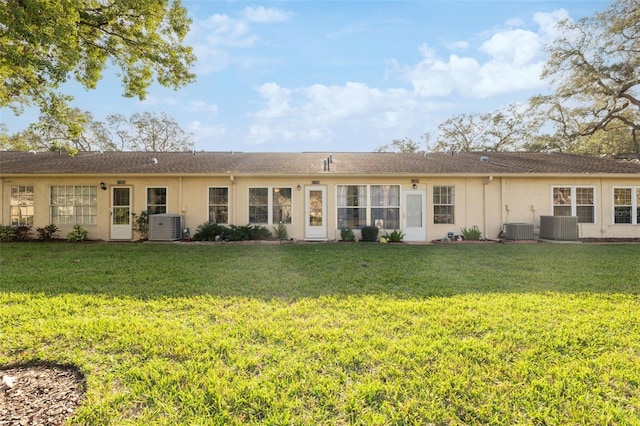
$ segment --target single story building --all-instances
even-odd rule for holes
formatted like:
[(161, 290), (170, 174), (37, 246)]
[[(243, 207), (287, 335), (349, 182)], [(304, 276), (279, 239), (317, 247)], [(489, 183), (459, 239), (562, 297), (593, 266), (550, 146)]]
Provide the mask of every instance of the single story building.
[(536, 237), (540, 232), (541, 220), (550, 217), (576, 217), (579, 238), (640, 238), (640, 163), (557, 153), (494, 152), (490, 153), (364, 153), (346, 152), (324, 153), (156, 152), (82, 152), (72, 157), (63, 152), (0, 152), (0, 225), (30, 225), (34, 228), (55, 224), (65, 236), (75, 224), (81, 224), (89, 233), (89, 239), (136, 241), (139, 237), (133, 230), (134, 217), (141, 213), (175, 215), (181, 219), (180, 226), (190, 228), (193, 235), (197, 226), (208, 221), (231, 225), (259, 225), (272, 229), (281, 223), (287, 227), (289, 236), (296, 239), (317, 241), (339, 239), (341, 228), (348, 227), (356, 231), (363, 226), (376, 225), (386, 231), (401, 230), (407, 241), (430, 241), (477, 225), (485, 238), (497, 238), (508, 224), (530, 224)]

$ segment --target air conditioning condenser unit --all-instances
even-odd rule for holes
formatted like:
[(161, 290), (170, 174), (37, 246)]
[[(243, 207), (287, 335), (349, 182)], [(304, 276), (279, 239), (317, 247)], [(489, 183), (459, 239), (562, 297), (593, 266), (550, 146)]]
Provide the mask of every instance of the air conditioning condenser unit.
[(511, 240), (533, 240), (533, 228), (534, 228), (533, 224), (523, 223), (506, 223), (505, 226), (506, 239)]
[(148, 239), (151, 241), (172, 241), (181, 240), (184, 227), (184, 220), (183, 216), (174, 214), (157, 214), (149, 216), (149, 228)]
[(565, 241), (574, 241), (578, 240), (578, 231), (577, 216), (540, 216), (540, 239), (558, 240)]

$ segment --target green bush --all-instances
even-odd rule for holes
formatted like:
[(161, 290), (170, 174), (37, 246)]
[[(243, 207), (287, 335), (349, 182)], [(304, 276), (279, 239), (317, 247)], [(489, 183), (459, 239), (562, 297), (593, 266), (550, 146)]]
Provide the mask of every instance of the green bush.
[(0, 241), (11, 241), (14, 237), (14, 229), (12, 226), (6, 225), (0, 225)]
[(349, 242), (354, 242), (355, 240), (355, 234), (352, 229), (351, 229), (347, 227), (343, 227), (340, 232), (341, 238), (342, 241)]
[(477, 241), (482, 239), (482, 235), (480, 230), (479, 230), (477, 226), (473, 226), (472, 228), (461, 228), (461, 232), (464, 237), (465, 240)]
[(289, 239), (287, 227), (282, 223), (279, 223), (278, 227), (274, 227), (273, 229), (276, 239), (280, 241), (284, 241)]
[(230, 225), (227, 231), (224, 235), (224, 239), (231, 241), (245, 241), (250, 239), (251, 229), (251, 225), (245, 225), (241, 226), (235, 225)]
[(88, 231), (83, 228), (81, 224), (78, 224), (74, 225), (73, 230), (68, 234), (67, 235), (67, 240), (70, 242), (79, 242), (86, 241), (88, 238)]
[(140, 234), (140, 239), (146, 239), (148, 235), (149, 219), (147, 211), (143, 210), (139, 215), (135, 215), (135, 218), (133, 226), (133, 230)]
[(36, 229), (37, 233), (39, 234), (39, 238), (46, 241), (51, 240), (58, 237), (57, 233), (59, 229), (55, 224), (51, 224), (43, 227), (40, 227)]
[(214, 222), (207, 222), (198, 226), (194, 235), (193, 238), (194, 241), (215, 241), (224, 239), (224, 235), (228, 232), (227, 228)]
[(252, 240), (268, 240), (272, 238), (271, 232), (268, 228), (261, 226), (255, 225), (257, 226), (250, 226), (249, 229), (249, 239)]
[(31, 238), (31, 232), (32, 226), (30, 225), (18, 225), (20, 226), (15, 226), (13, 229), (13, 233), (14, 239), (20, 241), (27, 240)]
[(384, 238), (385, 238), (387, 242), (400, 242), (404, 239), (405, 235), (398, 230), (395, 230), (391, 233), (385, 233)]
[(378, 231), (379, 233), (379, 228), (375, 226), (365, 226), (361, 228), (362, 240), (368, 242), (373, 242), (377, 241)]

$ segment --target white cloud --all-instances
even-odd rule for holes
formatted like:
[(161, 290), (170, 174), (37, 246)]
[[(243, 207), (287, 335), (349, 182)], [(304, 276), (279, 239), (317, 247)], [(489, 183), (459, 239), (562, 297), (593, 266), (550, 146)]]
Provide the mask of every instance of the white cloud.
[(457, 41), (450, 43), (447, 44), (447, 48), (453, 51), (464, 51), (468, 49), (470, 45), (470, 43), (466, 41)]
[(249, 6), (244, 9), (243, 14), (246, 19), (250, 22), (263, 23), (278, 22), (282, 22), (290, 20), (290, 13), (283, 11), (279, 9), (271, 8), (265, 8), (264, 6), (254, 7)]
[(262, 110), (255, 114), (256, 117), (263, 118), (274, 118), (283, 117), (289, 114), (291, 110), (289, 103), (291, 96), (291, 90), (282, 88), (276, 83), (266, 83), (259, 87), (258, 91), (267, 101), (267, 106)]
[[(532, 90), (544, 87), (544, 83), (539, 77), (547, 58), (545, 48), (546, 44), (553, 40), (558, 34), (555, 26), (559, 20), (568, 17), (566, 10), (557, 10), (550, 13), (536, 13), (532, 20), (538, 26), (537, 31), (514, 28), (497, 30), (481, 43), (476, 52), (470, 51), (469, 46), (466, 42), (459, 42), (446, 46), (449, 48), (466, 47), (465, 55), (451, 54), (448, 58), (440, 56), (435, 49), (426, 44), (421, 46), (422, 60), (416, 64), (402, 66), (395, 62), (392, 71), (411, 84), (415, 92), (424, 97), (439, 97), (457, 94), (461, 96), (482, 98), (520, 90)], [(515, 19), (507, 21), (511, 26), (524, 25), (522, 20)]]
[[(319, 147), (332, 141), (335, 133), (344, 134), (353, 134), (354, 139), (362, 139), (362, 128), (375, 132), (388, 133), (390, 139), (399, 131), (407, 134), (413, 131), (412, 126), (425, 119), (433, 105), (419, 100), (415, 94), (404, 89), (377, 89), (358, 82), (349, 82), (343, 85), (327, 85), (319, 84), (293, 89), (284, 88), (275, 83), (268, 83), (260, 87), (258, 91), (264, 100), (263, 108), (249, 117), (253, 119), (250, 129), (248, 139), (257, 144), (270, 144), (271, 150), (274, 143), (290, 145), (294, 151), (300, 141), (311, 142)], [(358, 140), (359, 143), (367, 143), (367, 140)], [(350, 146), (345, 145), (344, 149), (349, 150)]]
[(502, 32), (493, 35), (490, 39), (483, 43), (479, 50), (487, 54), (492, 58), (491, 61), (502, 64), (525, 65), (531, 62), (542, 53), (542, 47), (539, 41), (539, 37), (536, 33), (519, 29)]
[(217, 114), (219, 109), (217, 104), (211, 104), (204, 101), (194, 100), (189, 103), (189, 110), (197, 112), (204, 112), (208, 113), (211, 118), (215, 117)]
[(247, 48), (253, 46), (258, 38), (251, 31), (247, 21), (232, 18), (227, 15), (215, 14), (205, 20), (197, 22), (197, 28), (194, 34), (198, 39), (203, 38), (207, 45), (212, 46), (224, 46), (240, 48)]
[(195, 145), (196, 149), (217, 150), (224, 150), (228, 148), (220, 145), (229, 142), (229, 138), (227, 136), (227, 129), (225, 125), (221, 124), (204, 124), (199, 121), (193, 121), (188, 124), (187, 129), (189, 132), (193, 133)]

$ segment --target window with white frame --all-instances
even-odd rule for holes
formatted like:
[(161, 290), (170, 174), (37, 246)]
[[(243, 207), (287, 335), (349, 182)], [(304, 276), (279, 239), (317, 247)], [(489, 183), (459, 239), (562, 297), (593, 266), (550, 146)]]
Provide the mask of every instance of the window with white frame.
[(569, 186), (558, 186), (552, 188), (553, 204), (553, 216), (577, 216), (578, 223), (595, 223), (595, 204), (594, 197), (595, 191), (593, 187)]
[(400, 229), (400, 185), (371, 185), (370, 189), (371, 199), (371, 216), (372, 224), (380, 227), (384, 229)]
[(632, 224), (636, 225), (640, 224), (640, 187), (620, 187), (616, 188), (613, 188), (613, 224)]
[(292, 220), (292, 188), (288, 187), (258, 187), (254, 188), (249, 188), (249, 223), (254, 224), (274, 224), (281, 223), (290, 224)]
[(208, 203), (209, 207), (209, 221), (224, 224), (228, 223), (229, 209), (229, 189), (226, 187), (209, 187), (209, 199)]
[(159, 214), (163, 214), (167, 213), (167, 187), (153, 187), (151, 188), (147, 188), (147, 215)]
[(367, 185), (337, 185), (337, 204), (338, 228), (346, 228), (358, 229), (367, 225)]
[(337, 185), (337, 207), (338, 227), (358, 229), (368, 225), (373, 226), (379, 226), (385, 229), (400, 229), (400, 185)]
[(86, 225), (95, 225), (97, 216), (97, 186), (51, 186), (50, 203), (51, 223), (58, 225), (73, 225), (77, 224)]
[(272, 223), (276, 223), (291, 224), (292, 219), (291, 215), (292, 203), (292, 188), (278, 188), (272, 188)]
[(32, 226), (34, 219), (34, 197), (33, 186), (12, 186), (10, 189), (10, 215), (11, 225), (18, 226)]
[(433, 218), (434, 224), (455, 224), (455, 186), (433, 186), (433, 208), (434, 214)]

